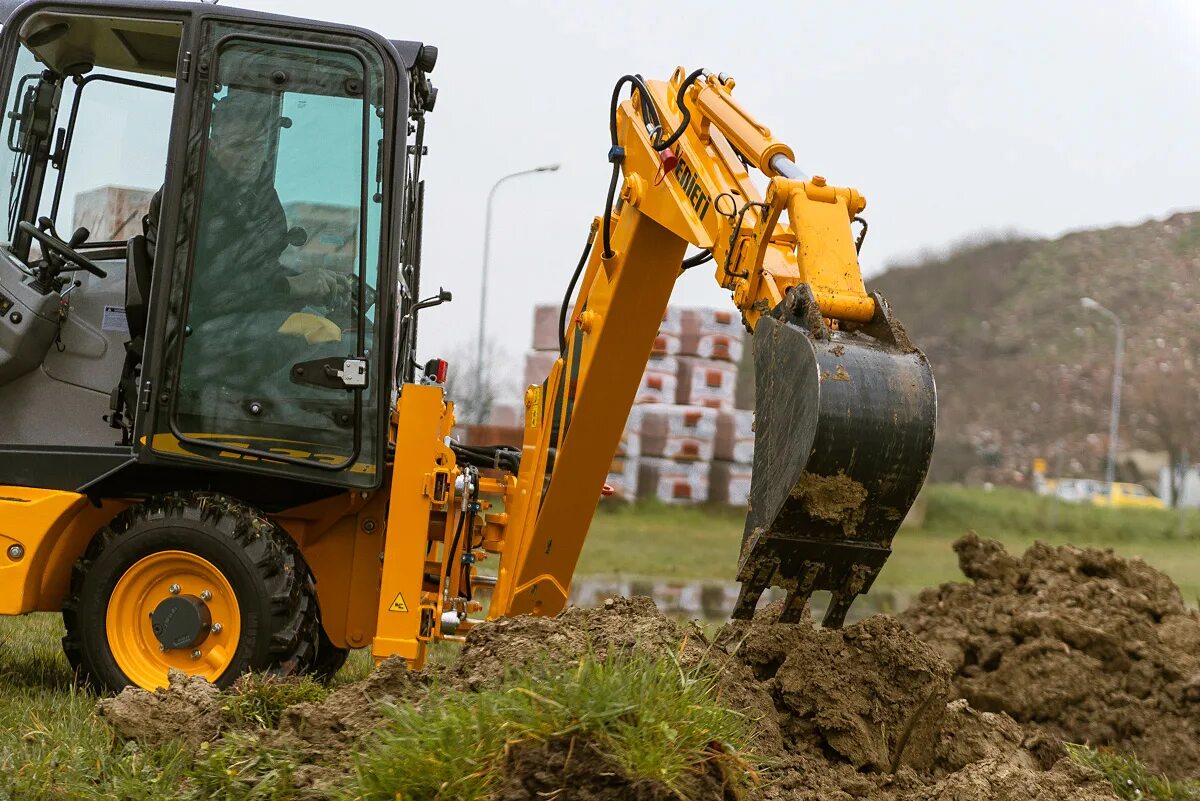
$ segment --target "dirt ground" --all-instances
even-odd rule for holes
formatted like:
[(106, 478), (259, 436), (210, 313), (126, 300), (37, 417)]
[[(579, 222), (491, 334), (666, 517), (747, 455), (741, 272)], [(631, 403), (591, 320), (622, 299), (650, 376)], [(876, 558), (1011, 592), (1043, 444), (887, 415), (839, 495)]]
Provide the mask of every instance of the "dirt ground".
[(948, 584), (925, 592), (899, 619), (950, 663), (956, 692), (976, 709), (1007, 714), (1050, 744), (1065, 740), (1134, 753), (1151, 766), (1173, 778), (1200, 777), (1200, 615), (1186, 608), (1178, 589), (1167, 576), (1138, 560), (1123, 559), (1108, 551), (1034, 545), (1022, 556), (1009, 555), (999, 544), (969, 535), (955, 544), (961, 568), (971, 583)]
[[(779, 607), (764, 608), (753, 621), (728, 624), (710, 642), (699, 628), (664, 617), (648, 599), (614, 599), (597, 609), (570, 609), (555, 618), (512, 618), (472, 630), (455, 662), (432, 673), (407, 673), (398, 659), (384, 663), (363, 682), (337, 689), (324, 702), (299, 704), (286, 710), (277, 729), (258, 734), (265, 742), (294, 749), (306, 763), (295, 781), (313, 798), (328, 797), (349, 775), (348, 757), (371, 730), (380, 725), (379, 701), (420, 703), (435, 683), (468, 691), (497, 686), (506, 670), (549, 659), (569, 665), (587, 653), (673, 653), (685, 667), (707, 660), (718, 667), (720, 700), (757, 721), (753, 755), (758, 782), (735, 793), (716, 770), (696, 777), (693, 797), (698, 799), (924, 801), (1110, 801), (1116, 797), (1103, 777), (1065, 759), (1062, 741), (1106, 745), (1134, 753), (1173, 776), (1200, 774), (1200, 619), (1186, 608), (1169, 579), (1143, 564), (1098, 551), (1036, 546), (1020, 558), (1009, 555), (997, 544), (969, 536), (955, 545), (969, 582), (929, 590), (900, 619), (876, 616), (841, 630), (773, 623)], [(565, 787), (558, 799), (668, 798), (659, 787), (624, 781), (597, 749), (552, 741), (510, 748), (497, 799), (539, 798)], [(134, 690), (100, 703), (101, 714), (124, 736), (155, 742), (179, 732), (181, 718), (196, 740), (218, 738), (227, 724), (203, 682), (179, 676), (168, 690), (152, 694)]]

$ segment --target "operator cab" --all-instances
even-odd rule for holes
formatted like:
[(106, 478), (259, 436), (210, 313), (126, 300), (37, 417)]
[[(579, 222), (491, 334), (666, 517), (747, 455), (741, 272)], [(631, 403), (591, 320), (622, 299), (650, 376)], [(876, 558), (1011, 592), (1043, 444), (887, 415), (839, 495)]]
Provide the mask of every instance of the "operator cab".
[(422, 72), (433, 68), (432, 47), (390, 42), (358, 29), (307, 21), (299, 28), (280, 17), (194, 3), (32, 3), (19, 8), (3, 27), (6, 111), (0, 134), (6, 216), (0, 223), (0, 484), (77, 489), (129, 468), (142, 472), (130, 485), (153, 490), (146, 468), (248, 472), (341, 486), (378, 487), (387, 446), (387, 413), (395, 391), (396, 365), (411, 364), (417, 242), (401, 243), (401, 224), (419, 227), (417, 175), (422, 148), (405, 149), (405, 129), (414, 98), (431, 108), (433, 94)]

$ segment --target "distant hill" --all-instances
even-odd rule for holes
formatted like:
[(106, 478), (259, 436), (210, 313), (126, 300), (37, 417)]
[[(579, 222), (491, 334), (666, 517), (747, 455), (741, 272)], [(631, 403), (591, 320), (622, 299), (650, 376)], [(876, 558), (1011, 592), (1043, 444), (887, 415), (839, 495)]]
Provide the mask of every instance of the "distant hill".
[[(1200, 211), (1137, 225), (1072, 233), (1054, 241), (1006, 237), (962, 246), (945, 255), (894, 268), (868, 281), (868, 289), (882, 292), (932, 364), (939, 391), (939, 420), (934, 479), (1017, 481), (1035, 456), (1046, 457), (1053, 473), (1102, 476), (1107, 440), (1115, 329), (1108, 318), (1080, 306), (1080, 297), (1090, 296), (1119, 315), (1126, 327), (1125, 385), (1119, 448), (1167, 451), (1175, 461), (1187, 451), (1191, 461), (1200, 461)], [(1132, 463), (1122, 470), (1133, 481), (1150, 477), (1133, 475)]]

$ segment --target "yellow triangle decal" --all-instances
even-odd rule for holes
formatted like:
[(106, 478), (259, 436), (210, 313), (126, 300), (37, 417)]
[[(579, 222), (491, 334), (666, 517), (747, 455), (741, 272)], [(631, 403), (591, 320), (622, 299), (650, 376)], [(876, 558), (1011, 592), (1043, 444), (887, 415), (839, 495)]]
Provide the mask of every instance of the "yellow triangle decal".
[(389, 611), (394, 612), (407, 613), (409, 610), (407, 605), (403, 597), (402, 593), (398, 593), (391, 605)]

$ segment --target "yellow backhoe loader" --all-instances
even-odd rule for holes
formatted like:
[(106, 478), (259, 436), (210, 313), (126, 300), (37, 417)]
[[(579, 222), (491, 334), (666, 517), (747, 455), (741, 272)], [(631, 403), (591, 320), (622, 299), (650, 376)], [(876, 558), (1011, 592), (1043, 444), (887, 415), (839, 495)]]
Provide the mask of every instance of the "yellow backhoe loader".
[(460, 638), (484, 616), (553, 615), (565, 606), (575, 566), (673, 286), (683, 273), (708, 264), (753, 334), (757, 395), (754, 478), (737, 576), (743, 587), (734, 615), (748, 617), (768, 586), (786, 588), (785, 621), (798, 620), (812, 591), (831, 591), (825, 623), (838, 626), (855, 596), (869, 589), (926, 474), (933, 442), (935, 396), (931, 370), (879, 296), (866, 292), (856, 256), (866, 231), (863, 195), (799, 172), (792, 149), (736, 104), (729, 76), (679, 69), (666, 82), (621, 76), (609, 103), (611, 186), (562, 301), (559, 358), (544, 383), (527, 388), (521, 448), (459, 444), (442, 360), (417, 361), (417, 322), (450, 293), (422, 294), (421, 231), (426, 117), (434, 109), (436, 48), (351, 27), (193, 2), (39, 0), (3, 10), (0, 69), (5, 89), (6, 222), (0, 231), (0, 614), (62, 611), (65, 652), (83, 681), (102, 689), (162, 686), (171, 667), (226, 685), (247, 670), (332, 673), (354, 647), (421, 665), (431, 641)]

